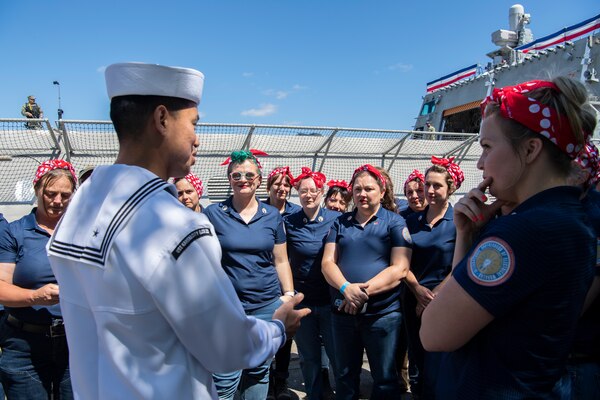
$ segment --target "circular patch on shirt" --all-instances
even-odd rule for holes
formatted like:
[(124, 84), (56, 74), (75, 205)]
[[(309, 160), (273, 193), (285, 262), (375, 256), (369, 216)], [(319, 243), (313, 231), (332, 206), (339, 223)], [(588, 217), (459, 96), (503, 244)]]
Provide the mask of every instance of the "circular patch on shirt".
[(501, 284), (511, 276), (514, 269), (514, 255), (509, 245), (504, 241), (495, 237), (487, 239), (478, 245), (472, 254), (468, 262), (468, 274), (473, 281), (481, 285), (488, 286), (495, 286)]
[(403, 238), (405, 239), (407, 243), (412, 244), (412, 238), (409, 231), (407, 227), (404, 227), (402, 231)]

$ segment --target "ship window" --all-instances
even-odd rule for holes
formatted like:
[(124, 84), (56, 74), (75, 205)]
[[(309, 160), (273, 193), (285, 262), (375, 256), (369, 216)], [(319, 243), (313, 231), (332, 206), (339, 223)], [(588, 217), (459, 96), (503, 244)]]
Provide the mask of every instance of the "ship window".
[(432, 101), (425, 103), (422, 108), (420, 115), (427, 115), (435, 111), (435, 101), (432, 100)]

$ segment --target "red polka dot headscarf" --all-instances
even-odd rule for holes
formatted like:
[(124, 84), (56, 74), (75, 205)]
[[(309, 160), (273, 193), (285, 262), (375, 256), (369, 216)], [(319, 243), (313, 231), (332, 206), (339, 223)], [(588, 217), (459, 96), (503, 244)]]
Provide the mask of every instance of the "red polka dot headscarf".
[(431, 159), (432, 164), (441, 166), (445, 168), (452, 179), (457, 190), (461, 185), (464, 180), (464, 174), (459, 165), (453, 162), (456, 157), (443, 158), (439, 158), (435, 156), (432, 156)]
[(203, 183), (201, 179), (195, 175), (191, 173), (189, 173), (183, 178), (178, 178), (174, 180), (176, 184), (179, 180), (184, 179), (190, 183), (197, 193), (199, 198), (202, 197), (203, 192), (204, 190)]
[(270, 179), (274, 176), (279, 175), (283, 175), (288, 177), (291, 184), (292, 183), (294, 182), (294, 178), (292, 174), (291, 173), (289, 166), (284, 166), (282, 167), (278, 167), (272, 170), (269, 174), (267, 179), (269, 180)]
[(58, 169), (64, 169), (68, 171), (73, 178), (76, 185), (77, 181), (77, 177), (74, 169), (71, 163), (61, 160), (55, 159), (57, 160), (49, 160), (44, 162), (39, 165), (36, 171), (35, 176), (33, 180), (34, 187), (38, 181), (47, 173), (53, 170)]
[(344, 189), (349, 190), (350, 186), (345, 180), (333, 180), (333, 179), (328, 182), (327, 183), (327, 184), (329, 188), (336, 187), (336, 186)]
[(373, 166), (369, 164), (365, 164), (361, 166), (355, 169), (355, 170), (352, 177), (350, 186), (349, 190), (353, 190), (350, 188), (352, 188), (354, 181), (357, 175), (364, 171), (366, 171), (375, 176), (377, 180), (381, 183), (382, 189), (385, 190), (386, 186), (386, 180), (379, 170)]
[(317, 188), (321, 189), (325, 183), (327, 177), (323, 173), (319, 172), (313, 172), (310, 168), (306, 167), (301, 167), (301, 174), (297, 176), (293, 181), (293, 185), (297, 190), (301, 181), (307, 178), (312, 178)]
[(482, 116), (488, 103), (495, 102), (499, 104), (501, 114), (504, 118), (511, 119), (523, 125), (529, 129), (547, 138), (571, 158), (575, 159), (584, 146), (577, 144), (576, 138), (573, 133), (567, 117), (561, 114), (551, 106), (543, 104), (537, 100), (528, 96), (527, 93), (533, 90), (541, 88), (550, 88), (558, 92), (558, 87), (549, 81), (533, 80), (513, 86), (509, 86), (499, 89), (495, 88), (490, 95), (481, 104)]
[(594, 144), (588, 141), (584, 147), (574, 160), (578, 164), (580, 168), (587, 172), (588, 176), (587, 180), (586, 185), (595, 184), (599, 182), (600, 178), (600, 155), (598, 150)]
[(419, 170), (415, 169), (408, 177), (404, 183), (403, 188), (404, 186), (404, 191), (406, 194), (406, 186), (409, 182), (416, 181), (420, 181), (421, 185), (422, 184), (426, 181), (423, 175)]

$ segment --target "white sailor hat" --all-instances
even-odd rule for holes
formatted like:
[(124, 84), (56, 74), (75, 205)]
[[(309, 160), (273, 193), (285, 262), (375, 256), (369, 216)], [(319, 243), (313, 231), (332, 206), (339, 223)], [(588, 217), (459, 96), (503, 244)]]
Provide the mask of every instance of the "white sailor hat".
[(132, 63), (118, 63), (108, 66), (105, 71), (105, 76), (108, 95), (110, 99), (118, 96), (133, 95), (150, 95), (180, 98), (190, 100), (197, 104), (200, 103), (203, 88), (204, 76), (201, 72), (188, 68), (161, 66), (163, 65), (130, 62)]

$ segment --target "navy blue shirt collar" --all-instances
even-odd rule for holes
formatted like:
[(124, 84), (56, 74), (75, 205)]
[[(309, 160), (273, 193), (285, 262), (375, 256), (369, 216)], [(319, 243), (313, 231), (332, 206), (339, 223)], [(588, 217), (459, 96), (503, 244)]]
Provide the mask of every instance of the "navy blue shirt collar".
[[(365, 224), (365, 226), (379, 218), (381, 218), (383, 213), (388, 210), (386, 210), (382, 205), (380, 205), (378, 210)], [(352, 218), (354, 223), (360, 225), (361, 225), (358, 221), (356, 217), (358, 210), (356, 207), (352, 212)]]
[(47, 231), (41, 228), (38, 224), (36, 219), (36, 215), (37, 207), (34, 207), (30, 213), (30, 214), (26, 215), (23, 220), (23, 227), (25, 230), (32, 231), (37, 231), (44, 234), (48, 236), (51, 236)]
[[(285, 200), (285, 204), (284, 211), (280, 214), (284, 215), (288, 215), (293, 213), (296, 211), (296, 207), (300, 207), (293, 204), (291, 203), (287, 200)], [(271, 205), (271, 206), (276, 208), (275, 206), (271, 204), (270, 199), (270, 197), (264, 201), (264, 204)]]
[[(436, 225), (442, 220), (453, 221), (453, 208), (451, 204), (448, 204), (448, 206), (444, 214), (438, 221)], [(428, 224), (427, 221), (427, 217), (426, 219), (427, 212), (430, 206), (428, 204), (424, 210), (419, 212), (418, 221), (424, 224)]]
[[(257, 196), (256, 198), (258, 205), (257, 212), (248, 223), (251, 223), (261, 218), (265, 215), (272, 212), (279, 212), (275, 207), (264, 204)], [(245, 224), (246, 222), (242, 219), (240, 215), (233, 206), (233, 196), (230, 196), (229, 198), (219, 204), (219, 208), (220, 208), (226, 213), (239, 220)]]
[(310, 219), (305, 213), (303, 208), (301, 209), (302, 221), (304, 224), (308, 224), (321, 223), (325, 220), (324, 213), (324, 207), (320, 206), (314, 220), (310, 220)]

